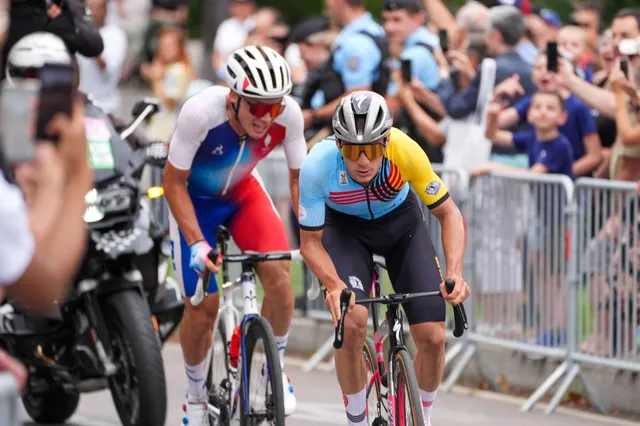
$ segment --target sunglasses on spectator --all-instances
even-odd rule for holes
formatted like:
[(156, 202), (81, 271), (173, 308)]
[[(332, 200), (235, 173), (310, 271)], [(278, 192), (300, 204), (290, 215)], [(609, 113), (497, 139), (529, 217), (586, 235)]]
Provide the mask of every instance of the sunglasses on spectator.
[(281, 115), (284, 111), (286, 105), (284, 100), (280, 103), (275, 104), (271, 104), (259, 102), (252, 102), (246, 99), (247, 98), (242, 98), (247, 104), (249, 108), (249, 112), (254, 116), (258, 118), (262, 118), (265, 114), (269, 113), (272, 119), (274, 119)]
[(382, 140), (382, 141), (365, 144), (339, 143), (341, 155), (345, 158), (354, 161), (358, 160), (363, 151), (369, 160), (374, 160), (381, 157), (384, 154), (386, 146), (386, 139)]

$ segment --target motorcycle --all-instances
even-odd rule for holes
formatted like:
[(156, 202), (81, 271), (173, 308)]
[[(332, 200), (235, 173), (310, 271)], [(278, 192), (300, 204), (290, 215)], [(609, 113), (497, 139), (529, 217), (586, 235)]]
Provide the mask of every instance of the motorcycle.
[[(159, 110), (158, 101), (147, 99), (136, 104), (132, 113), (137, 117), (129, 127), (119, 134), (101, 109), (90, 103), (86, 106), (85, 128), (87, 133), (88, 155), (95, 177), (95, 187), (86, 194), (84, 219), (88, 226), (88, 246), (83, 262), (66, 299), (58, 303), (58, 313), (52, 317), (42, 317), (13, 301), (0, 307), (0, 345), (29, 368), (29, 378), (22, 400), (26, 411), (35, 422), (48, 424), (65, 422), (76, 411), (81, 393), (97, 391), (109, 388), (121, 422), (126, 426), (156, 426), (164, 424), (166, 415), (166, 386), (160, 346), (182, 318), (183, 300), (172, 300), (165, 285), (169, 247), (166, 231), (157, 226), (148, 206), (150, 200), (162, 195), (162, 187), (153, 187), (141, 195), (140, 180), (145, 165), (162, 166), (166, 157), (166, 144), (154, 143), (140, 149), (133, 149), (124, 140), (145, 120)], [(163, 321), (176, 322), (175, 326), (163, 329), (155, 325)]]

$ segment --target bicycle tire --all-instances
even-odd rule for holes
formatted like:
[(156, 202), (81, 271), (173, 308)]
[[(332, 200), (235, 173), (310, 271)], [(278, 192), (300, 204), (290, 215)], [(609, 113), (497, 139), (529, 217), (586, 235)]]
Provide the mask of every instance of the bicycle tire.
[[(284, 426), (285, 422), (283, 386), (282, 379), (282, 369), (273, 331), (271, 326), (265, 318), (258, 316), (249, 321), (245, 339), (245, 353), (242, 354), (242, 362), (244, 367), (246, 364), (247, 380), (250, 389), (250, 385), (252, 362), (255, 346), (258, 340), (262, 339), (268, 367), (267, 370), (270, 371), (269, 380), (273, 402), (271, 405), (271, 413), (272, 420), (276, 426)], [(245, 392), (244, 388), (246, 380), (242, 380), (240, 396), (240, 424), (243, 426), (254, 426), (253, 417), (247, 415), (244, 409), (245, 405)]]
[[(379, 375), (376, 379), (372, 379), (374, 375), (378, 372), (378, 365), (376, 361), (376, 355), (375, 346), (371, 338), (367, 337), (363, 346), (363, 355), (367, 371), (372, 374), (370, 379), (367, 375), (366, 392), (367, 404), (369, 411), (367, 415), (369, 425), (378, 425), (382, 419), (390, 425), (388, 406), (389, 408), (388, 395), (382, 395), (382, 379)], [(369, 397), (373, 397), (374, 404), (369, 403)], [(383, 405), (386, 399), (386, 407)]]
[(395, 398), (395, 402), (393, 405), (393, 415), (395, 419), (394, 424), (397, 426), (406, 426), (404, 405), (405, 401), (405, 393), (407, 393), (412, 422), (413, 426), (426, 426), (422, 408), (422, 404), (416, 375), (410, 355), (407, 350), (403, 349), (395, 354), (393, 358), (393, 382)]
[(223, 395), (217, 387), (220, 384), (216, 384), (216, 388), (213, 387), (213, 369), (214, 363), (219, 363), (222, 361), (227, 380), (229, 384), (233, 383), (233, 377), (229, 367), (229, 346), (230, 342), (226, 337), (224, 317), (221, 317), (218, 322), (218, 329), (213, 331), (212, 342), (212, 348), (215, 348), (217, 336), (221, 340), (222, 346), (222, 352), (225, 358), (216, 358), (215, 350), (211, 350), (210, 360), (207, 371), (205, 384), (208, 394), (209, 403), (221, 410), (221, 421), (229, 421), (232, 410), (233, 398), (230, 387)]

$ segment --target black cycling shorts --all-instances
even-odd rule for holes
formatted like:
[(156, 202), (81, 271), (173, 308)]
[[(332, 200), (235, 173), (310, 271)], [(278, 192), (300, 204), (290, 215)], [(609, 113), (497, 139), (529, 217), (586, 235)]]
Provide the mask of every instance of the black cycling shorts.
[[(338, 212), (328, 207), (326, 209), (326, 217), (322, 242), (333, 262), (340, 278), (356, 295), (356, 300), (370, 297), (373, 275), (373, 253), (384, 257), (391, 282), (396, 293), (409, 293), (437, 291), (443, 279), (421, 206), (416, 195), (410, 192), (404, 202), (388, 214), (373, 220), (368, 220)], [(427, 297), (402, 304), (410, 325), (428, 322), (444, 322), (446, 313), (445, 301), (439, 297)]]

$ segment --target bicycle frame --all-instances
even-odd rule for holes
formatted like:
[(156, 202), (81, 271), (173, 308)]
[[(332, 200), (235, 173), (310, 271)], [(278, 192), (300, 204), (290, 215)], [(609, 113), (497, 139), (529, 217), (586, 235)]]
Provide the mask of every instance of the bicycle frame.
[[(395, 408), (395, 402), (396, 398), (393, 374), (393, 362), (389, 362), (389, 369), (388, 374), (385, 370), (385, 363), (383, 351), (383, 346), (385, 339), (389, 338), (388, 360), (392, 361), (396, 353), (402, 350), (407, 350), (404, 340), (403, 319), (399, 304), (391, 304), (387, 305), (387, 311), (385, 315), (385, 321), (379, 325), (378, 318), (378, 308), (376, 303), (370, 305), (374, 332), (373, 340), (376, 353), (375, 355), (378, 368), (372, 377), (369, 386), (379, 377), (382, 385), (386, 387), (389, 393), (391, 417), (393, 423)], [(372, 297), (378, 297), (380, 293), (380, 266), (376, 263), (374, 270), (372, 288), (373, 292)], [(395, 333), (388, 333), (392, 329)], [(381, 412), (381, 406), (377, 408)]]
[[(252, 264), (243, 262), (241, 276), (231, 283), (227, 262), (224, 262), (221, 269), (222, 273), (222, 284), (219, 292), (221, 297), (219, 311), (213, 326), (214, 334), (218, 329), (220, 318), (224, 318), (225, 337), (230, 341), (236, 326), (240, 322), (240, 350), (238, 356), (238, 367), (224, 366), (231, 369), (232, 376), (235, 380), (231, 384), (231, 395), (236, 395), (241, 384), (240, 379), (243, 385), (245, 406), (241, 408), (249, 415), (247, 364), (243, 362), (246, 345), (246, 338), (245, 334), (246, 326), (251, 320), (259, 315), (256, 293), (256, 279)], [(233, 305), (233, 294), (241, 288), (244, 302), (242, 320), (240, 311)], [(218, 241), (221, 255), (226, 255), (228, 244), (223, 237), (219, 236)], [(231, 417), (235, 416), (238, 407), (236, 398), (232, 408)], [(219, 416), (219, 410), (209, 403), (209, 407), (214, 415)], [(236, 376), (239, 366), (241, 373), (240, 377)]]

